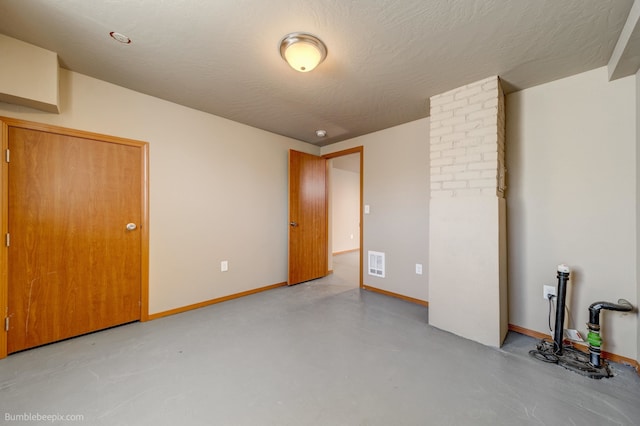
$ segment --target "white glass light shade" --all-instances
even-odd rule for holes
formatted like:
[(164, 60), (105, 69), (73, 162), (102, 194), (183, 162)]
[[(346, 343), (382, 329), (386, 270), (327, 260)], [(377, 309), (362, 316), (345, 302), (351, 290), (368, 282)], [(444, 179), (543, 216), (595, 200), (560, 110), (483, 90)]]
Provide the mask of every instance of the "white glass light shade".
[(291, 67), (301, 72), (307, 72), (313, 70), (319, 63), (321, 58), (321, 54), (317, 48), (313, 45), (305, 42), (299, 42), (289, 46), (285, 51), (285, 58)]
[(300, 72), (308, 72), (312, 70), (325, 59), (327, 51), (325, 45), (318, 39), (314, 36), (304, 33), (293, 33), (288, 35), (281, 41), (280, 48), (281, 57), (294, 69)]

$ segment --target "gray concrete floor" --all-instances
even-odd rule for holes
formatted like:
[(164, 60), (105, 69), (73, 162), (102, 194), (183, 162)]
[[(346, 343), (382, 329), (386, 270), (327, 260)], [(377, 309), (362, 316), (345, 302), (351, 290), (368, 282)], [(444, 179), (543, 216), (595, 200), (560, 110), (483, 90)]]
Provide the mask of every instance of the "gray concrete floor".
[(534, 339), (511, 333), (502, 349), (486, 347), (429, 326), (427, 309), (416, 304), (357, 289), (356, 253), (336, 257), (333, 274), (326, 278), (288, 288), (281, 288), (146, 323), (135, 323), (15, 354), (0, 362), (0, 423), (11, 424), (16, 415), (82, 415), (85, 420), (73, 423), (96, 425), (640, 425), (640, 378), (630, 367), (613, 364), (616, 377), (595, 381), (554, 365), (544, 364), (529, 357), (527, 351), (535, 346)]

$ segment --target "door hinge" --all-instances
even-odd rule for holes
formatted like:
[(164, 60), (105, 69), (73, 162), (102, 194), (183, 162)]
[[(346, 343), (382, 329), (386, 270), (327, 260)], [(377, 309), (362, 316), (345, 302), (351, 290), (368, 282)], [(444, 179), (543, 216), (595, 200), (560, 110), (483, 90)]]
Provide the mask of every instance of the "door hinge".
[(10, 317), (5, 317), (5, 327), (4, 325), (5, 331), (7, 331), (8, 333), (9, 329), (9, 325)]
[(5, 159), (8, 164), (10, 161), (10, 150), (8, 149), (6, 149), (5, 154)]
[(9, 247), (10, 245), (10, 235), (8, 232), (6, 235), (5, 241), (6, 247)]

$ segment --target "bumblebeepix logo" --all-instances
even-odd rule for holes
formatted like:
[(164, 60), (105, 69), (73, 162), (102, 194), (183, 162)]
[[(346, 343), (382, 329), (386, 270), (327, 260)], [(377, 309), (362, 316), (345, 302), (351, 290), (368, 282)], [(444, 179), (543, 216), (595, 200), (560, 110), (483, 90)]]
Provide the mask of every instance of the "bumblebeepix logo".
[(80, 414), (72, 414), (50, 413), (46, 414), (38, 413), (25, 412), (23, 413), (4, 413), (4, 422), (40, 422), (53, 423), (76, 422), (80, 422), (84, 421), (84, 415)]

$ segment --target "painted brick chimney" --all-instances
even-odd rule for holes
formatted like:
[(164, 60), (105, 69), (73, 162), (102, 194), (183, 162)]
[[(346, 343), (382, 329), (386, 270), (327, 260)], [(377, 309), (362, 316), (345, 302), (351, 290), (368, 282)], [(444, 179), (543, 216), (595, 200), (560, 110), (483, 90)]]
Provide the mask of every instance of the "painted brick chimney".
[(498, 76), (494, 76), (436, 96), (431, 98), (430, 138), (431, 196), (430, 207), (429, 320), (431, 325), (490, 346), (500, 346), (507, 332), (506, 234), (505, 173), (505, 120), (504, 97)]

